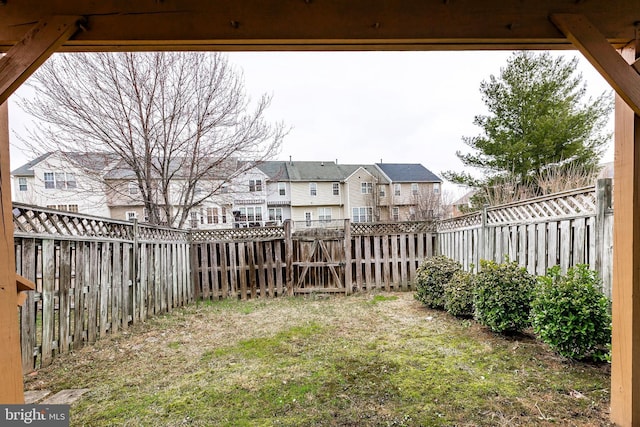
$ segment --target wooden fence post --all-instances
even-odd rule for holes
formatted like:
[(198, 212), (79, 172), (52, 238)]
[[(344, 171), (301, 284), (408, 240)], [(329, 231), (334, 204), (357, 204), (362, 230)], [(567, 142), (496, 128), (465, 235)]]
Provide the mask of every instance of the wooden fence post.
[(611, 295), (611, 285), (610, 278), (603, 275), (605, 262), (611, 262), (611, 260), (607, 260), (607, 252), (606, 247), (608, 242), (605, 236), (610, 236), (612, 233), (608, 233), (607, 226), (606, 216), (610, 214), (612, 207), (612, 181), (611, 178), (598, 179), (596, 185), (596, 205), (595, 228), (595, 268), (603, 282), (603, 287), (602, 291), (609, 296)]
[(344, 242), (345, 264), (344, 272), (345, 272), (344, 282), (345, 290), (345, 294), (347, 295), (351, 294), (352, 280), (352, 270), (351, 247), (352, 247), (351, 236), (350, 219), (344, 219)]
[(290, 297), (294, 295), (294, 286), (293, 263), (293, 253), (292, 230), (291, 220), (284, 220), (284, 227), (285, 259), (285, 272), (286, 276), (285, 278), (287, 293)]
[(132, 305), (131, 309), (132, 317), (132, 325), (141, 317), (136, 314), (139, 312), (141, 303), (140, 286), (138, 275), (140, 270), (139, 244), (139, 229), (138, 220), (134, 218), (133, 223), (133, 241), (130, 277), (124, 277), (125, 284), (129, 279), (131, 282), (131, 293), (132, 297), (131, 299)]

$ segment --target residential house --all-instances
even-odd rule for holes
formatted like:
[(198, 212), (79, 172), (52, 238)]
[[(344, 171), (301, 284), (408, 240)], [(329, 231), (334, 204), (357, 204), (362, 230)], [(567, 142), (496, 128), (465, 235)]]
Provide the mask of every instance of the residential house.
[(101, 178), (105, 171), (109, 169), (115, 161), (114, 157), (104, 153), (75, 153), (51, 152), (42, 155), (11, 172), (14, 182), (13, 200), (20, 203), (42, 206), (49, 208), (100, 216), (110, 216), (110, 211), (106, 201), (106, 188)]
[(380, 185), (379, 190), (380, 204), (380, 221), (402, 221), (425, 220), (433, 219), (441, 209), (441, 188), (442, 180), (422, 165), (418, 164), (386, 163), (376, 163), (375, 165), (384, 178)]
[(344, 179), (344, 172), (332, 161), (289, 161), (285, 165), (291, 192), (291, 219), (296, 222), (304, 222), (308, 227), (322, 222), (326, 223), (336, 219), (345, 219), (344, 212), (345, 196), (342, 183)]
[[(332, 161), (267, 161), (255, 167), (233, 160), (220, 165), (198, 182), (194, 190), (196, 198), (202, 194), (202, 200), (186, 214), (185, 227), (203, 229), (279, 225), (289, 218), (302, 226), (326, 225), (349, 218), (354, 222), (397, 221), (431, 219), (434, 215), (433, 205), (439, 202), (441, 180), (421, 164), (395, 164), (381, 163), (373, 165), (351, 164), (342, 165)], [(16, 201), (54, 208), (129, 220), (149, 221), (149, 213), (145, 207), (136, 175), (124, 162), (106, 154), (48, 153), (28, 163), (14, 171)], [(177, 159), (169, 166), (173, 177), (165, 194), (159, 194), (159, 188), (150, 188), (156, 200), (164, 200), (170, 216), (180, 215), (184, 206), (181, 197), (189, 187), (188, 168)], [(163, 213), (159, 221), (169, 222)], [(84, 163), (72, 163), (71, 159)]]
[(291, 184), (289, 178), (288, 170), (285, 161), (266, 161), (257, 166), (267, 177), (266, 186), (267, 196), (266, 194), (267, 204), (267, 225), (281, 225), (285, 219), (292, 219), (291, 208)]

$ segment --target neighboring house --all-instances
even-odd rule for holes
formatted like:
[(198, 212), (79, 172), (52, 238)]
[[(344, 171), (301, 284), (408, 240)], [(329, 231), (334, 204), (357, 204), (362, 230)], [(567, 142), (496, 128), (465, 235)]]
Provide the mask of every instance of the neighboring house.
[(106, 187), (100, 177), (114, 164), (114, 157), (102, 153), (46, 153), (11, 172), (14, 179), (14, 189), (13, 200), (17, 202), (41, 206), (49, 208), (100, 216), (110, 216), (110, 211), (107, 203)]
[(261, 164), (257, 167), (267, 176), (266, 192), (267, 190), (267, 225), (281, 225), (283, 221), (292, 218), (291, 207), (291, 185), (286, 164), (288, 162), (282, 161), (269, 161)]
[(418, 164), (376, 163), (375, 165), (385, 178), (385, 182), (381, 184), (380, 193), (385, 195), (380, 197), (380, 221), (386, 221), (432, 220), (441, 209), (441, 188), (442, 180), (422, 165)]
[(317, 221), (327, 222), (332, 220), (345, 218), (344, 207), (344, 191), (343, 187), (344, 173), (334, 162), (326, 161), (289, 161), (285, 165), (291, 192), (291, 220), (304, 223), (310, 227)]
[[(289, 218), (302, 226), (312, 226), (350, 219), (354, 222), (399, 221), (433, 219), (435, 208), (440, 202), (440, 179), (420, 164), (341, 165), (331, 161), (291, 161), (268, 161), (246, 171), (239, 162), (231, 162), (215, 169), (218, 176), (211, 176), (198, 182), (195, 195), (203, 194), (203, 201), (189, 211), (185, 227), (203, 229), (280, 225)], [(128, 220), (149, 221), (149, 214), (145, 208), (136, 176), (133, 171), (122, 162), (104, 154), (74, 154), (70, 157), (48, 152), (14, 171), (15, 201), (36, 205)], [(167, 193), (168, 209), (171, 215), (181, 212), (180, 197), (187, 185), (186, 172), (176, 162), (172, 180)], [(70, 166), (68, 158), (74, 157), (92, 166), (88, 169)]]
[(472, 197), (476, 194), (477, 190), (471, 190), (466, 193), (458, 199), (453, 202), (450, 206), (450, 212), (449, 217), (457, 217), (471, 212), (471, 208), (472, 206), (471, 201)]

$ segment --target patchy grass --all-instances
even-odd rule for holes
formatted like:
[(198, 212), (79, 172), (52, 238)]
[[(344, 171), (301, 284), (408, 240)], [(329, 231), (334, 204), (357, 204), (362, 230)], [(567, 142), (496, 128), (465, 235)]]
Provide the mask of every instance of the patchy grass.
[(53, 365), (25, 378), (28, 389), (90, 388), (90, 392), (71, 408), (71, 424), (93, 426), (121, 425), (268, 426), (343, 426), (564, 425), (581, 426), (608, 425), (609, 366), (568, 362), (556, 356), (529, 335), (506, 339), (495, 335), (471, 321), (455, 319), (445, 313), (422, 308), (409, 292), (315, 299), (293, 298), (200, 303), (155, 319), (56, 360)]

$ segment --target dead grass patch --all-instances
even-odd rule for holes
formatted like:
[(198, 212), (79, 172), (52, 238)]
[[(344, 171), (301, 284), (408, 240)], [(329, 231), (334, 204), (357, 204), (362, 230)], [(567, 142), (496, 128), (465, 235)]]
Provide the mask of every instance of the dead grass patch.
[(424, 309), (408, 292), (319, 299), (299, 298), (201, 303), (165, 315), (70, 354), (59, 357), (53, 365), (25, 378), (27, 389), (90, 388), (90, 392), (72, 408), (71, 425), (143, 425), (147, 426), (188, 425), (289, 425), (364, 426), (395, 425), (419, 426), (438, 425), (564, 425), (581, 426), (608, 425), (609, 366), (568, 362), (556, 356), (534, 338), (526, 335), (506, 339), (489, 332), (472, 321), (455, 319), (443, 312)]

